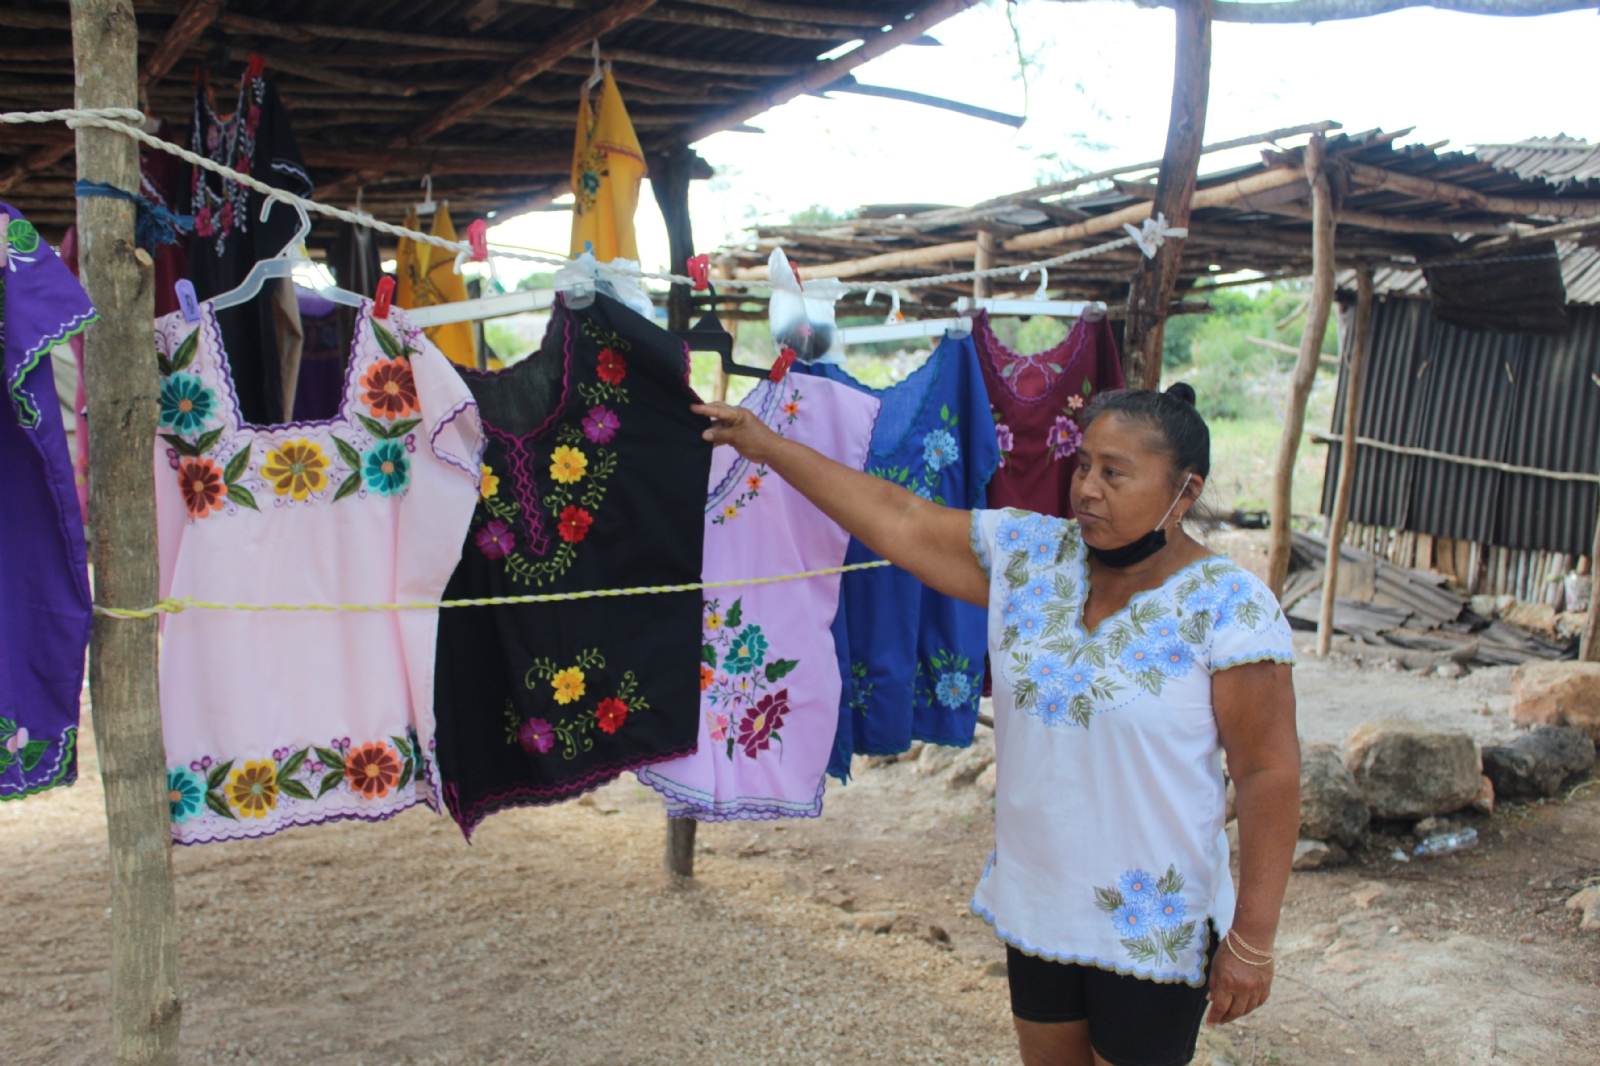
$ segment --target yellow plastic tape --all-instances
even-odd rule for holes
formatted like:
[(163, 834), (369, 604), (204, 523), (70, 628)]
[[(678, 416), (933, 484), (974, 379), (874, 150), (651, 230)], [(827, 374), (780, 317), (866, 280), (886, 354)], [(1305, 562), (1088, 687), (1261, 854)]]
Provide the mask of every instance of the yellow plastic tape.
[(818, 577), (890, 565), (886, 559), (773, 577), (671, 585), (471, 599), (434, 602), (329, 605), (317, 604), (229, 604), (201, 601), (190, 598), (162, 600), (150, 607), (141, 609), (125, 609), (94, 605), (95, 614), (118, 619), (144, 619), (160, 614), (174, 614), (190, 609), (246, 611), (349, 611), (362, 612), (485, 606), (568, 601), (592, 598), (679, 592), (775, 583)]

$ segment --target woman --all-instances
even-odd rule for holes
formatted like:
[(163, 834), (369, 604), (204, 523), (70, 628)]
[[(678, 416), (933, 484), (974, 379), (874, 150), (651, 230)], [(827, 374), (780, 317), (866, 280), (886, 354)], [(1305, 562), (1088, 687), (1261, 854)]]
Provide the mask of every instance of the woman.
[[(705, 437), (773, 470), (872, 549), (939, 591), (988, 608), (997, 758), (995, 848), (972, 903), (1007, 945), (1012, 1007), (1024, 1066), (1178, 1066), (1192, 1057), (1203, 1013), (1216, 1025), (1244, 1016), (1265, 1001), (1270, 990), (1275, 932), (1298, 829), (1299, 762), (1289, 629), (1268, 589), (1244, 571), (1207, 551), (1181, 529), (1209, 473), (1209, 434), (1187, 384), (1167, 390), (1105, 393), (1090, 409), (1071, 492), (1076, 521), (1012, 511), (963, 511), (937, 506), (892, 483), (841, 466), (772, 432), (748, 411), (716, 403), (693, 408), (714, 420)], [(1224, 821), (1223, 751), (1237, 791), (1241, 878), (1235, 900)]]

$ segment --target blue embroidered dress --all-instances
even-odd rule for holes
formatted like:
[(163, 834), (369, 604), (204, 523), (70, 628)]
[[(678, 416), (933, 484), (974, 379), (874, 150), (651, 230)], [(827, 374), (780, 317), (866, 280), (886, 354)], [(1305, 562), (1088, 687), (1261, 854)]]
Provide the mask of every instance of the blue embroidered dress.
[(989, 639), (996, 737), (995, 847), (971, 904), (1005, 942), (1031, 955), (1169, 982), (1205, 983), (1206, 918), (1223, 934), (1232, 922), (1234, 896), (1224, 824), (1225, 796), (1221, 747), (1211, 699), (1211, 678), (1219, 670), (1256, 661), (1294, 662), (1290, 629), (1273, 596), (1259, 580), (1221, 556), (1198, 560), (1087, 632), (1081, 620), (1090, 578), (1077, 522), (1010, 509), (973, 512), (972, 549), (990, 580)]
[[(983, 682), (986, 622), (982, 609), (931, 591), (898, 566), (846, 573), (833, 630), (844, 683), (838, 730), (828, 773), (847, 781), (852, 754), (882, 755), (904, 752), (914, 740), (964, 747), (971, 744)], [(933, 502), (964, 509), (982, 505), (986, 487), (1000, 459), (989, 403), (972, 338), (946, 336), (924, 364), (896, 386), (880, 391), (863, 386), (836, 364), (795, 365), (795, 369), (843, 382), (877, 397), (882, 404), (865, 472), (894, 481)], [(852, 537), (845, 563), (873, 562), (879, 557)]]

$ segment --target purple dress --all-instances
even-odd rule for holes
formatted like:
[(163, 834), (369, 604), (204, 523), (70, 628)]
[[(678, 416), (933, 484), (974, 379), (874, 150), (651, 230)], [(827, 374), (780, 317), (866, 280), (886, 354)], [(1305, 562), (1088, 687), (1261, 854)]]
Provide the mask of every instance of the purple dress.
[(0, 508), (0, 701), (0, 800), (16, 798), (75, 781), (79, 704), (91, 616), (84, 532), (49, 351), (93, 322), (96, 313), (78, 282), (16, 208), (0, 202), (0, 229), (7, 239), (0, 249), (0, 286), (4, 292), (0, 332), (3, 337), (5, 402), (0, 403), (0, 469), (4, 469), (5, 505)]

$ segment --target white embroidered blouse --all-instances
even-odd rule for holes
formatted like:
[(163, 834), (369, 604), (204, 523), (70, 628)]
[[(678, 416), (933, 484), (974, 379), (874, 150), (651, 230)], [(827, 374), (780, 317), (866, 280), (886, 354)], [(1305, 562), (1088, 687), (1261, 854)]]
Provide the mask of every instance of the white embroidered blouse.
[(1267, 587), (1222, 556), (1199, 559), (1088, 632), (1081, 621), (1090, 578), (1077, 522), (1015, 510), (972, 512), (971, 547), (990, 580), (989, 640), (997, 756), (995, 846), (971, 904), (1005, 942), (1031, 955), (1169, 982), (1204, 983), (1208, 917), (1220, 936), (1230, 925), (1235, 898), (1224, 826), (1225, 792), (1220, 741), (1211, 698), (1211, 676), (1218, 670), (1254, 661), (1294, 662), (1289, 625)]

